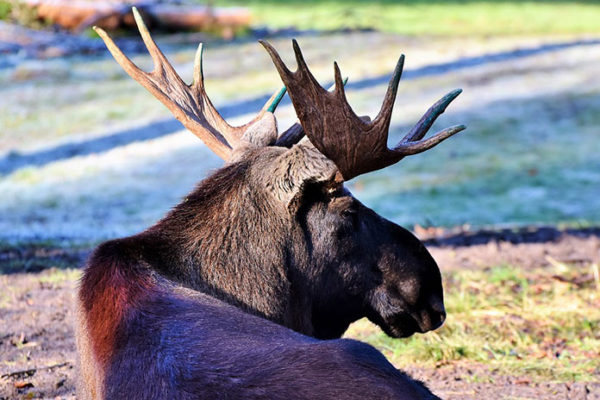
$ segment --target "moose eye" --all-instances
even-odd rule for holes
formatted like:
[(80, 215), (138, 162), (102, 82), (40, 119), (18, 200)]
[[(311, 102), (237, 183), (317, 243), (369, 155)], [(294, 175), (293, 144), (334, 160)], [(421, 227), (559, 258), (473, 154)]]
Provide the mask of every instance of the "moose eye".
[(346, 218), (353, 218), (355, 217), (357, 213), (355, 209), (348, 208), (341, 211), (341, 215)]
[(355, 229), (357, 225), (358, 221), (358, 214), (356, 209), (354, 208), (346, 208), (341, 211), (340, 214), (345, 221), (351, 226)]
[(336, 223), (335, 230), (337, 234), (340, 238), (345, 238), (349, 235), (351, 235), (358, 230), (358, 226), (357, 211), (352, 208), (346, 208), (339, 211), (338, 212), (340, 219), (338, 223)]

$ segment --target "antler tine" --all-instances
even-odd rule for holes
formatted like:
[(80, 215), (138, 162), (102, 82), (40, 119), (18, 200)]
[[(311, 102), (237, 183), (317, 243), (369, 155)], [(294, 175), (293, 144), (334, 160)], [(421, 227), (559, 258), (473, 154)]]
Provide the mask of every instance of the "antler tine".
[(210, 114), (219, 131), (222, 132), (226, 140), (234, 147), (238, 144), (242, 136), (248, 127), (261, 118), (265, 112), (273, 113), (282, 99), (287, 89), (284, 87), (276, 92), (269, 98), (255, 118), (248, 123), (239, 127), (233, 127), (224, 120), (213, 105), (211, 101), (206, 94), (204, 85), (203, 64), (203, 43), (200, 43), (196, 52), (194, 62), (194, 69), (192, 89), (199, 98), (200, 96), (208, 106), (205, 111)]
[[(211, 122), (216, 130), (224, 137), (230, 147), (236, 147), (239, 143), (241, 137), (247, 128), (248, 124), (238, 127), (234, 127), (228, 124), (221, 116), (212, 103), (205, 91), (203, 69), (203, 56), (204, 48), (203, 43), (199, 43), (194, 59), (193, 76), (193, 81), (190, 88), (195, 96), (203, 106), (203, 111), (207, 120)], [(251, 123), (257, 120), (263, 114), (261, 113)]]
[(376, 118), (372, 121), (358, 117), (347, 102), (338, 65), (334, 62), (334, 69), (336, 88), (334, 92), (329, 92), (320, 86), (308, 69), (297, 42), (293, 40), (293, 45), (299, 69), (295, 72), (289, 71), (273, 47), (265, 42), (261, 42), (271, 57), (287, 89), (305, 133), (316, 148), (336, 164), (344, 180), (348, 180), (358, 175), (386, 167), (395, 163), (407, 155), (424, 151), (462, 130), (465, 126), (458, 126), (446, 129), (426, 140), (421, 140), (435, 119), (460, 92), (453, 92), (432, 107), (402, 141), (393, 150), (386, 147), (391, 116), (404, 63), (403, 54), (399, 59), (387, 89), (381, 109)]
[(277, 51), (273, 48), (271, 44), (264, 40), (260, 39), (258, 41), (266, 50), (270, 56), (275, 66), (279, 73), (283, 80), (284, 75), (287, 77), (292, 75), (292, 73), (287, 67), (279, 55)]
[(347, 102), (345, 91), (345, 86), (347, 82), (348, 78), (342, 79), (342, 75), (338, 64), (334, 60), (334, 82), (333, 86), (328, 89), (328, 92), (333, 89), (336, 94), (339, 98), (343, 100), (346, 104)]
[[(242, 141), (242, 137), (249, 127), (264, 117), (267, 110), (271, 111), (276, 105), (276, 96), (273, 96), (253, 120), (246, 124), (238, 127), (230, 126), (221, 116), (212, 104), (205, 91), (203, 79), (202, 62), (203, 45), (199, 45), (194, 61), (194, 82), (190, 85), (185, 84), (152, 38), (138, 10), (133, 6), (132, 11), (142, 38), (154, 63), (154, 68), (152, 72), (145, 72), (138, 68), (118, 47), (102, 28), (93, 27), (103, 40), (111, 53), (124, 70), (163, 103), (184, 126), (202, 140), (214, 152), (224, 160), (228, 160), (234, 147)], [(265, 121), (275, 136), (276, 125), (272, 116)]]
[(119, 48), (103, 29), (96, 26), (94, 26), (93, 29), (101, 38), (103, 40), (109, 51), (113, 56), (117, 62), (130, 76), (137, 75), (146, 77), (147, 73), (138, 68)]
[(196, 88), (196, 90), (203, 88), (204, 84), (203, 67), (203, 43), (199, 43), (197, 50), (195, 54), (194, 61), (193, 80), (192, 87)]
[(311, 72), (307, 65), (305, 61), (302, 53), (297, 41), (294, 39), (292, 39), (292, 43), (298, 67), (296, 73), (301, 75), (310, 80), (312, 84), (314, 89), (315, 89), (319, 92), (327, 92), (319, 83)]
[(132, 7), (132, 11), (137, 26), (143, 41), (154, 63), (155, 71), (160, 71), (165, 68), (169, 69), (169, 73), (174, 75), (179, 79), (181, 79), (174, 69), (168, 61), (151, 36), (144, 21), (136, 7)]
[(419, 153), (428, 150), (444, 140), (466, 129), (466, 125), (457, 125), (445, 129), (437, 133), (433, 136), (427, 139), (419, 141), (402, 141), (391, 151), (395, 154), (402, 157)]
[(266, 50), (270, 56), (284, 83), (287, 87), (289, 82), (297, 76), (301, 76), (309, 80), (312, 84), (313, 89), (324, 92), (327, 92), (324, 88), (323, 89), (310, 71), (305, 61), (300, 48), (296, 40), (293, 38), (292, 43), (295, 56), (298, 68), (295, 72), (289, 70), (279, 55), (277, 51), (273, 48), (271, 44), (264, 40), (259, 40), (259, 42)]
[(444, 96), (433, 105), (426, 112), (401, 141), (402, 142), (411, 142), (422, 139), (438, 117), (443, 113), (451, 102), (462, 93), (462, 89), (455, 89)]
[(279, 104), (282, 100), (284, 96), (288, 89), (284, 86), (278, 91), (274, 93), (264, 105), (261, 111), (267, 111), (273, 113)]
[(386, 142), (393, 109), (397, 94), (399, 84), (402, 75), (405, 57), (403, 53), (399, 58), (387, 88), (383, 103), (379, 113), (373, 122), (373, 123), (378, 125), (381, 124), (385, 131), (385, 138)]

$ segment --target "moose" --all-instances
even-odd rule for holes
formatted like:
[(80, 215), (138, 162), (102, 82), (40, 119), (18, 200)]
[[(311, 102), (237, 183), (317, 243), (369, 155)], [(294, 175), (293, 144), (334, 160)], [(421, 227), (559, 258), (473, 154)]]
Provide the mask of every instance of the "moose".
[(405, 57), (399, 58), (377, 118), (358, 117), (347, 102), (340, 70), (335, 63), (335, 88), (330, 92), (321, 87), (308, 68), (296, 40), (292, 42), (299, 69), (291, 73), (271, 44), (263, 42), (292, 100), (299, 122), (280, 134), (273, 112), (283, 92), (274, 95), (252, 121), (238, 128), (228, 125), (206, 95), (202, 66), (202, 44), (195, 55), (193, 84), (186, 85), (154, 42), (138, 12), (133, 10), (139, 31), (155, 65), (153, 72), (144, 72), (131, 62), (101, 28), (95, 28), (120, 66), (164, 104), (184, 126), (198, 137), (227, 164), (212, 174), (159, 222), (138, 235), (104, 242), (93, 253), (85, 266), (77, 297), (77, 341), (80, 369), (79, 396), (91, 399), (133, 398), (226, 399), (388, 398), (403, 399), (437, 398), (420, 382), (397, 370), (375, 348), (355, 340), (339, 339), (351, 322), (366, 316), (390, 336), (399, 338), (438, 328), (445, 320), (441, 274), (434, 260), (417, 237), (362, 205), (343, 185), (346, 180), (394, 164), (406, 156), (423, 152), (464, 129), (462, 125), (445, 129), (427, 139), (423, 139), (431, 125), (461, 91), (455, 90), (436, 102), (393, 149), (387, 147), (388, 128)]

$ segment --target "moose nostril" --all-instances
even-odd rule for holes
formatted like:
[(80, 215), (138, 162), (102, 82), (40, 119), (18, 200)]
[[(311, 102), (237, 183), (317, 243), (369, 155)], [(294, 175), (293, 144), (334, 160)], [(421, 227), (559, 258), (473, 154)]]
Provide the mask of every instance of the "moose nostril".
[(437, 298), (434, 298), (434, 299), (430, 301), (430, 306), (433, 312), (436, 312), (444, 315), (445, 318), (445, 309), (443, 301)]
[(429, 331), (434, 330), (440, 327), (444, 322), (446, 318), (446, 313), (443, 301), (437, 297), (432, 297), (434, 298), (430, 298), (429, 305), (425, 307), (421, 310), (420, 317), (418, 321), (419, 328), (422, 333)]
[(430, 300), (429, 320), (430, 318), (430, 329), (434, 330), (442, 326), (446, 318), (446, 313), (443, 301), (438, 298), (434, 298)]
[(446, 318), (446, 312), (444, 311), (440, 313), (440, 319), (439, 317), (440, 323), (440, 325), (443, 324)]
[(434, 330), (442, 326), (446, 318), (446, 312), (444, 311), (438, 312), (434, 311), (433, 315), (436, 317), (432, 317), (432, 322), (433, 320), (432, 326), (432, 330)]

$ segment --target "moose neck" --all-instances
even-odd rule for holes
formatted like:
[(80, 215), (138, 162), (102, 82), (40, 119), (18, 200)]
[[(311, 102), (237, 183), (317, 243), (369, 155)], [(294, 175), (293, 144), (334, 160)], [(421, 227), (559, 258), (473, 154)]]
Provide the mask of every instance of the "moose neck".
[(154, 245), (162, 244), (152, 252), (157, 256), (150, 264), (162, 274), (183, 285), (208, 294), (253, 313), (307, 334), (312, 334), (309, 317), (304, 310), (310, 309), (306, 302), (305, 289), (297, 285), (291, 266), (301, 261), (295, 259), (295, 251), (287, 246), (296, 246), (291, 238), (290, 224), (281, 213), (274, 212), (265, 196), (245, 183), (247, 164), (242, 162), (226, 166), (205, 180), (161, 221), (144, 233)]

